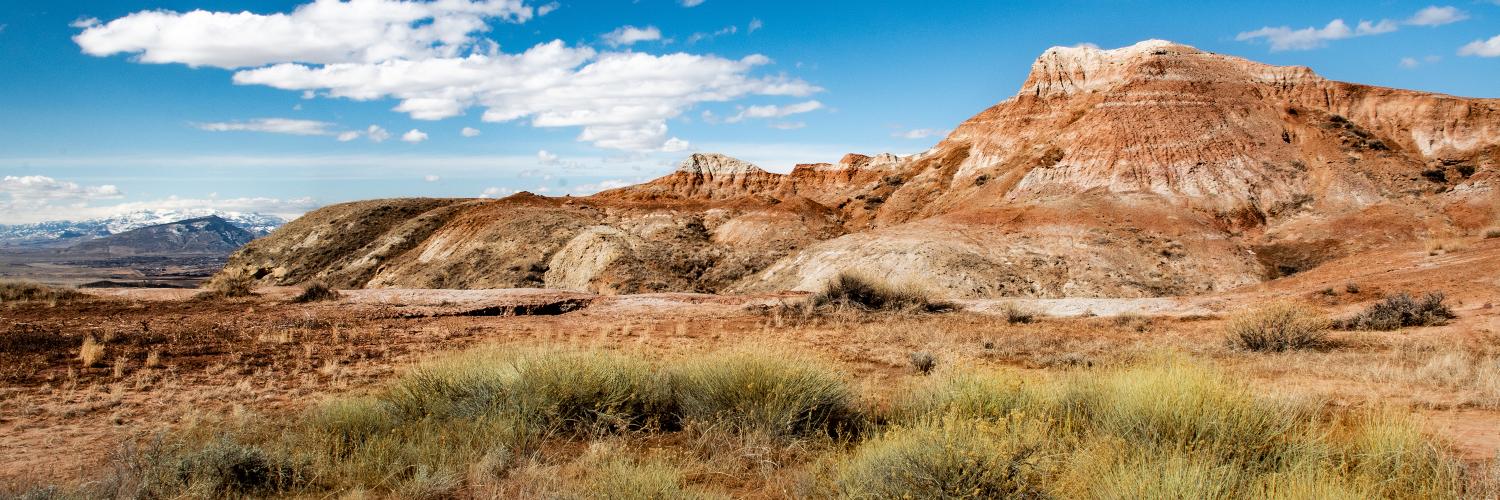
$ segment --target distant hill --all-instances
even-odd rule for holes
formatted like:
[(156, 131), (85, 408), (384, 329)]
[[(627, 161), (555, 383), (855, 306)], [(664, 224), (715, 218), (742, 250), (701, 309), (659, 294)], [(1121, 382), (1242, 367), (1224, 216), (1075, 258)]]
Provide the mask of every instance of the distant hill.
[(188, 210), (142, 210), (105, 218), (81, 220), (64, 220), (12, 225), (0, 225), (0, 249), (27, 249), (66, 248), (81, 242), (105, 237), (148, 226), (210, 216), (218, 216), (232, 225), (247, 231), (257, 237), (265, 236), (287, 222), (284, 218), (273, 215), (254, 213), (228, 212), (209, 209), (192, 209)]
[(128, 255), (150, 255), (215, 254), (226, 255), (255, 239), (255, 234), (232, 224), (217, 215), (148, 226), (80, 243), (67, 248), (63, 252), (71, 254), (88, 254), (117, 256)]

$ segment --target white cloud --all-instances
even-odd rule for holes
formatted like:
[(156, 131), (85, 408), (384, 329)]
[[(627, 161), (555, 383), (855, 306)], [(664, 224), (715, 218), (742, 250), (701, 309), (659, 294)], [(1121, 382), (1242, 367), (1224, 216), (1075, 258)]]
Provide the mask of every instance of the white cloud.
[(1420, 62), (1416, 59), (1411, 57), (1402, 57), (1399, 63), (1400, 67), (1407, 69), (1412, 69), (1416, 68), (1420, 66)]
[(798, 121), (800, 122), (778, 122), (768, 125), (772, 128), (782, 130), (795, 130), (805, 128), (808, 124)]
[(558, 2), (554, 1), (540, 6), (535, 9), (535, 12), (538, 17), (547, 15), (559, 9), (562, 5)]
[(559, 156), (546, 150), (538, 150), (537, 157), (540, 162), (545, 165), (557, 164)]
[(1419, 11), (1404, 22), (1411, 25), (1435, 27), (1462, 21), (1469, 18), (1468, 14), (1452, 6), (1429, 6)]
[(472, 138), (481, 135), (481, 131), (477, 129), (470, 127), (465, 127), (461, 129), (460, 134), (464, 137)]
[(1458, 54), (1462, 56), (1495, 57), (1500, 57), (1500, 34), (1483, 41), (1478, 40), (1468, 43), (1459, 49)]
[(730, 25), (710, 33), (699, 32), (691, 34), (687, 39), (687, 44), (695, 44), (701, 41), (711, 40), (720, 36), (729, 35), (737, 33), (739, 29), (737, 26)]
[(216, 12), (198, 10), (182, 13), (165, 10), (140, 11), (105, 23), (90, 18), (73, 24), (84, 30), (73, 39), (89, 55), (138, 54), (137, 60), (146, 63), (178, 63), (194, 66), (212, 66), (231, 69), (287, 62), (322, 64), (347, 63), (374, 63), (386, 60), (456, 56), (476, 43), (471, 34), (488, 30), (487, 20), (498, 19), (510, 22), (524, 22), (532, 16), (532, 9), (523, 5), (521, 0), (445, 0), (433, 2), (413, 2), (397, 0), (316, 0), (287, 13), (268, 14)]
[(437, 175), (432, 175), (430, 174), (423, 177), (425, 182), (435, 182), (440, 181), (441, 177)]
[(764, 26), (763, 22), (758, 18), (753, 18), (750, 22), (747, 28), (747, 33), (753, 33), (760, 29)]
[(1335, 19), (1320, 29), (1311, 27), (1294, 30), (1287, 26), (1275, 27), (1264, 27), (1257, 30), (1239, 33), (1235, 39), (1239, 41), (1255, 41), (1262, 38), (1271, 44), (1271, 51), (1300, 50), (1308, 50), (1325, 46), (1328, 41), (1389, 33), (1398, 30), (1397, 22), (1389, 20), (1382, 20), (1377, 22), (1361, 21), (1352, 29), (1341, 19)]
[(1088, 42), (1082, 42), (1071, 46), (1074, 48), (1091, 49), (1096, 50), (1100, 50), (1101, 48), (1100, 46), (1094, 43)]
[(680, 4), (685, 7), (695, 7), (704, 3), (705, 0), (680, 0)]
[(385, 129), (376, 125), (370, 125), (365, 133), (366, 137), (371, 141), (377, 143), (383, 142), (391, 137), (391, 134)]
[(950, 131), (946, 130), (922, 128), (903, 131), (899, 131), (891, 135), (894, 137), (908, 139), (923, 139), (936, 136), (946, 136)]
[(263, 118), (245, 121), (217, 122), (194, 124), (197, 128), (208, 131), (222, 132), (229, 131), (245, 131), (310, 136), (322, 136), (336, 134), (330, 129), (336, 125), (327, 122), (308, 120), (277, 118)]
[(284, 200), (273, 198), (193, 199), (173, 196), (164, 199), (97, 205), (100, 201), (121, 199), (125, 195), (114, 185), (86, 186), (45, 176), (6, 176), (0, 182), (0, 211), (0, 224), (30, 223), (54, 220), (75, 220), (104, 217), (150, 209), (159, 210), (181, 210), (211, 208), (225, 211), (265, 213), (293, 217), (317, 207), (318, 203), (309, 198)]
[(782, 118), (787, 116), (815, 111), (824, 107), (821, 102), (813, 100), (784, 106), (772, 105), (762, 105), (750, 106), (743, 109), (737, 114), (726, 119), (726, 123), (736, 123), (747, 119)]
[(341, 133), (337, 136), (337, 140), (341, 142), (347, 142), (355, 140), (360, 137), (361, 133), (357, 131), (347, 131)]
[(602, 36), (606, 43), (612, 46), (618, 46), (631, 45), (639, 42), (648, 41), (656, 41), (662, 38), (660, 30), (654, 26), (648, 26), (644, 28), (638, 28), (634, 26), (623, 26), (613, 31)]
[(428, 140), (428, 134), (417, 129), (413, 129), (402, 135), (401, 140), (410, 143), (419, 143)]
[(507, 196), (515, 193), (515, 190), (510, 188), (494, 187), (489, 187), (484, 189), (479, 196), (481, 198), (497, 198)]
[[(557, 39), (514, 54), (502, 52), (494, 41), (477, 36), (488, 29), (486, 20), (526, 21), (534, 12), (516, 0), (442, 0), (426, 3), (385, 0), (317, 0), (286, 14), (143, 11), (109, 22), (83, 21), (84, 32), (75, 38), (87, 54), (138, 53), (137, 61), (244, 68), (233, 73), (235, 85), (262, 85), (318, 97), (365, 101), (396, 99), (394, 109), (415, 119), (438, 120), (460, 115), (472, 108), (481, 108), (487, 122), (528, 121), (532, 127), (580, 127), (577, 138), (599, 147), (637, 152), (662, 151), (681, 146), (668, 132), (667, 122), (701, 103), (734, 101), (751, 95), (806, 97), (823, 89), (789, 76), (756, 76), (751, 73), (772, 61), (758, 54), (737, 59), (682, 53), (658, 55), (630, 52), (599, 52), (587, 46), (570, 47)], [(390, 136), (366, 132), (365, 136), (376, 142)]]
[(690, 142), (675, 137), (666, 140), (660, 149), (663, 152), (678, 152), (686, 150), (690, 147)]

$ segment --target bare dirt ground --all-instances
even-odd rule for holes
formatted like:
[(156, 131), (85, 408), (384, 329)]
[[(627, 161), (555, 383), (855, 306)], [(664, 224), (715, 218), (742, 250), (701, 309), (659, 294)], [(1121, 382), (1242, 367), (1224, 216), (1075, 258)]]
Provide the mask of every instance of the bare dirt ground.
[[(1173, 350), (1206, 359), (1242, 377), (1264, 394), (1312, 398), (1338, 407), (1390, 406), (1416, 412), (1463, 457), (1478, 462), (1500, 454), (1500, 308), (1500, 239), (1470, 241), (1462, 249), (1433, 253), (1421, 248), (1396, 249), (1338, 260), (1306, 273), (1222, 295), (1189, 298), (1004, 300), (961, 301), (964, 312), (926, 315), (847, 315), (805, 321), (770, 313), (765, 306), (797, 299), (797, 295), (722, 296), (693, 294), (606, 296), (548, 290), (353, 290), (335, 302), (289, 304), (295, 289), (273, 288), (247, 299), (195, 300), (191, 290), (94, 289), (95, 299), (63, 304), (6, 304), (0, 307), (0, 482), (44, 479), (63, 482), (96, 476), (121, 444), (203, 416), (248, 410), (274, 418), (289, 415), (325, 396), (370, 388), (425, 358), (481, 344), (557, 345), (626, 350), (667, 359), (744, 344), (781, 346), (838, 362), (865, 392), (880, 399), (918, 376), (907, 357), (920, 350), (936, 355), (941, 370), (980, 365), (1007, 367), (1044, 377), (1082, 366), (1119, 364)], [(1322, 349), (1278, 354), (1245, 353), (1226, 348), (1222, 332), (1227, 316), (1276, 299), (1314, 303), (1333, 316), (1345, 315), (1387, 293), (1445, 291), (1459, 316), (1447, 325), (1386, 332), (1335, 332), (1332, 344)], [(1010, 324), (1000, 313), (1011, 303), (1046, 315), (1035, 322)], [(100, 363), (84, 367), (78, 349), (88, 336), (107, 347)]]

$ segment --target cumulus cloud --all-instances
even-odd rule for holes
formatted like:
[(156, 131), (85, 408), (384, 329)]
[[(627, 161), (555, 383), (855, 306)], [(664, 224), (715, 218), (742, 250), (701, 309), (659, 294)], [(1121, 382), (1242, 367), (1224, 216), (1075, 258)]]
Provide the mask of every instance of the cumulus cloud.
[(515, 190), (510, 188), (496, 187), (489, 187), (484, 189), (479, 196), (481, 198), (497, 198), (507, 196), (515, 193)]
[[(736, 59), (685, 53), (658, 55), (629, 52), (599, 52), (587, 46), (570, 47), (559, 40), (539, 44), (519, 53), (503, 53), (493, 41), (475, 37), (488, 29), (485, 20), (525, 21), (534, 13), (517, 0), (404, 2), (392, 0), (318, 0), (287, 14), (233, 14), (196, 11), (185, 14), (166, 11), (139, 12), (107, 23), (83, 21), (84, 31), (75, 38), (88, 54), (136, 53), (138, 61), (243, 68), (233, 73), (234, 84), (267, 86), (318, 97), (364, 101), (396, 99), (394, 110), (425, 121), (459, 116), (472, 108), (482, 108), (485, 122), (529, 121), (533, 127), (578, 127), (578, 139), (599, 147), (637, 152), (674, 150), (687, 142), (669, 135), (667, 122), (702, 102), (726, 102), (754, 95), (804, 97), (823, 89), (791, 76), (756, 76), (751, 73), (772, 61), (759, 54)], [(383, 140), (380, 134), (365, 132), (372, 141)]]
[(1500, 57), (1500, 34), (1486, 40), (1477, 40), (1469, 43), (1460, 48), (1458, 52), (1461, 56), (1496, 57)]
[(1419, 11), (1404, 22), (1409, 25), (1434, 27), (1459, 22), (1469, 18), (1468, 14), (1452, 6), (1429, 6)]
[(1324, 47), (1331, 41), (1390, 33), (1398, 30), (1400, 24), (1433, 27), (1459, 22), (1469, 18), (1468, 13), (1451, 6), (1429, 6), (1418, 11), (1408, 18), (1399, 22), (1388, 19), (1373, 21), (1360, 20), (1352, 29), (1343, 19), (1334, 19), (1321, 28), (1313, 27), (1294, 29), (1288, 26), (1272, 27), (1268, 26), (1256, 30), (1238, 33), (1236, 41), (1264, 41), (1269, 43), (1272, 51), (1301, 50), (1309, 50)]
[(537, 154), (539, 162), (545, 165), (552, 165), (557, 163), (559, 159), (559, 156), (546, 150), (539, 150)]
[(370, 125), (365, 132), (365, 136), (371, 141), (377, 143), (383, 142), (391, 137), (391, 134), (383, 128), (376, 125)]
[(748, 25), (747, 29), (747, 33), (753, 33), (759, 29), (763, 28), (764, 24), (761, 20), (757, 18), (753, 18)]
[(725, 122), (736, 123), (748, 119), (782, 118), (787, 116), (815, 111), (824, 107), (823, 103), (814, 100), (784, 106), (772, 105), (761, 105), (751, 106), (741, 109), (737, 114), (726, 119)]
[(493, 19), (519, 23), (531, 19), (533, 11), (519, 0), (446, 0), (434, 2), (413, 2), (397, 0), (316, 0), (287, 13), (268, 14), (215, 12), (199, 10), (182, 13), (165, 10), (141, 11), (104, 23), (92, 18), (73, 24), (84, 30), (73, 38), (85, 53), (96, 56), (135, 54), (138, 61), (146, 63), (175, 63), (231, 69), (287, 62), (319, 64), (348, 63), (370, 63), (401, 58), (450, 57), (461, 53), (476, 43), (473, 33), (488, 31), (487, 21)]
[(634, 26), (623, 26), (602, 36), (605, 42), (612, 46), (623, 46), (645, 41), (656, 41), (661, 39), (662, 35), (659, 29), (654, 26), (648, 26), (644, 28), (638, 28)]
[(925, 128), (919, 128), (905, 131), (900, 131), (893, 133), (893, 137), (908, 139), (923, 139), (936, 136), (945, 136), (951, 131), (945, 130)]
[[(335, 125), (331, 123), (311, 120), (276, 118), (262, 118), (245, 121), (215, 122), (194, 124), (197, 128), (208, 131), (222, 132), (231, 131), (244, 131), (309, 136), (319, 136), (332, 135), (336, 133), (331, 130)], [(341, 134), (339, 140), (345, 140)]]
[(558, 2), (554, 1), (537, 7), (535, 11), (537, 17), (544, 16), (559, 9), (562, 5)]
[(481, 135), (481, 131), (477, 129), (470, 127), (465, 127), (461, 129), (460, 134), (464, 137), (469, 138), (476, 137)]
[(1412, 57), (1404, 57), (1400, 59), (1399, 66), (1405, 69), (1415, 69), (1425, 64), (1429, 64), (1438, 62), (1441, 60), (1441, 56), (1432, 55), (1428, 55), (1419, 60), (1419, 59)]
[(341, 142), (347, 142), (355, 140), (360, 137), (361, 133), (357, 131), (347, 131), (341, 133), (337, 136), (337, 140)]
[(1389, 20), (1382, 20), (1377, 22), (1361, 21), (1352, 29), (1341, 19), (1335, 19), (1321, 28), (1309, 27), (1295, 30), (1287, 26), (1275, 27), (1264, 27), (1257, 30), (1239, 33), (1235, 39), (1239, 41), (1256, 41), (1262, 39), (1269, 43), (1272, 51), (1301, 50), (1308, 50), (1326, 46), (1328, 41), (1389, 33), (1398, 30), (1397, 22)]
[(402, 135), (401, 140), (410, 143), (419, 143), (425, 141), (429, 138), (428, 134), (418, 129), (413, 129)]
[(223, 211), (268, 213), (292, 218), (320, 205), (311, 198), (286, 199), (255, 197), (223, 199), (215, 197), (203, 198), (185, 198), (174, 196), (162, 199), (109, 204), (107, 200), (118, 200), (125, 196), (115, 185), (88, 186), (44, 176), (7, 176), (0, 180), (0, 224), (30, 223), (54, 220), (77, 220), (111, 216), (144, 210), (186, 210), (210, 208)]

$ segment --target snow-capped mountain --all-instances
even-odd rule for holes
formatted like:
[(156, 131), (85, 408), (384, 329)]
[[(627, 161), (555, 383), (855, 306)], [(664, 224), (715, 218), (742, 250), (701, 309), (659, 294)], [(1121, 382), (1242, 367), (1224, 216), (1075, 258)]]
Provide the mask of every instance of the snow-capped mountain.
[(144, 210), (103, 218), (74, 221), (50, 221), (30, 224), (0, 225), (0, 247), (18, 247), (53, 248), (69, 246), (76, 243), (121, 233), (144, 227), (210, 216), (218, 216), (234, 226), (245, 230), (257, 237), (264, 236), (287, 222), (284, 218), (269, 214), (230, 212), (208, 209), (185, 209), (181, 210)]

